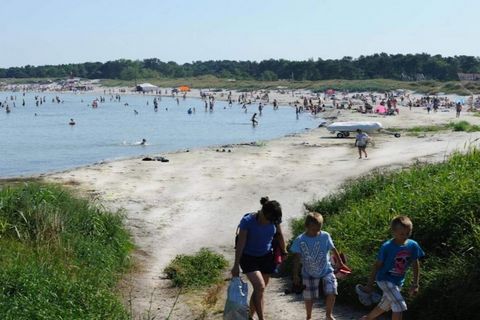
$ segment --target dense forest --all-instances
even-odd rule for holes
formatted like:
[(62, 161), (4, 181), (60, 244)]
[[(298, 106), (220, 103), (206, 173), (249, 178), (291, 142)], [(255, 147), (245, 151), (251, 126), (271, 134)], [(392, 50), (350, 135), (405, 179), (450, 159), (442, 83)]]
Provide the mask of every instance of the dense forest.
[(93, 79), (116, 79), (131, 80), (139, 78), (171, 78), (192, 77), (206, 75), (212, 75), (223, 78), (267, 80), (287, 79), (296, 80), (313, 80), (346, 79), (356, 80), (380, 78), (402, 80), (458, 80), (457, 73), (480, 73), (480, 57), (464, 56), (444, 57), (440, 55), (418, 54), (399, 54), (391, 55), (382, 53), (357, 58), (347, 57), (340, 59), (294, 61), (284, 60), (242, 61), (221, 60), (217, 61), (197, 61), (190, 63), (178, 64), (174, 62), (163, 62), (156, 58), (152, 58), (141, 60), (132, 60), (122, 59), (103, 63), (99, 62), (90, 62), (74, 64), (35, 66), (26, 65), (22, 67), (0, 68), (0, 78), (51, 78), (72, 76)]

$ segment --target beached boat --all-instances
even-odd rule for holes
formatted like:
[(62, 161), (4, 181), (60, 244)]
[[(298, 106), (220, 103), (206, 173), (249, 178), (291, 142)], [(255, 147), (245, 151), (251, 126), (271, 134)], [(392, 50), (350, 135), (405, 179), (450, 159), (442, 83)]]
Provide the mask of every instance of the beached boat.
[[(326, 127), (329, 132), (333, 133), (337, 133), (338, 138), (348, 137), (351, 132), (355, 132), (359, 129), (365, 132), (369, 133), (380, 132), (389, 133), (391, 132), (383, 131), (383, 127), (380, 122), (358, 121), (351, 121), (349, 122), (336, 122), (332, 123)], [(392, 133), (395, 137), (400, 137), (399, 133)]]

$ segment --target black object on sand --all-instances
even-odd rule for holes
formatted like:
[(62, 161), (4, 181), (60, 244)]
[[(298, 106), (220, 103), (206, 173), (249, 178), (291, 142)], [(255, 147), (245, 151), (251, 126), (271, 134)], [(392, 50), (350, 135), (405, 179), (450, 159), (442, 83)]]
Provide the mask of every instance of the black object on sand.
[(143, 161), (156, 161), (165, 162), (169, 162), (169, 160), (163, 157), (146, 157), (141, 160)]

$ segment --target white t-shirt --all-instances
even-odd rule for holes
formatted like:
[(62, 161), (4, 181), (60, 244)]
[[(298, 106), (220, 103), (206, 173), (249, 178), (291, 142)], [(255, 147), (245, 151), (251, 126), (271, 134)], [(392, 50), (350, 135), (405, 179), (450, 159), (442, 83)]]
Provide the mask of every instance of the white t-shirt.
[(369, 136), (367, 134), (362, 132), (362, 133), (357, 134), (356, 139), (358, 148), (359, 147), (365, 147), (367, 144), (367, 140), (368, 142)]
[(305, 277), (321, 278), (333, 271), (330, 261), (329, 251), (335, 248), (333, 241), (329, 233), (321, 231), (321, 233), (314, 237), (310, 237), (303, 233), (295, 239), (290, 249), (291, 253), (297, 253), (301, 255), (302, 269), (302, 275)]

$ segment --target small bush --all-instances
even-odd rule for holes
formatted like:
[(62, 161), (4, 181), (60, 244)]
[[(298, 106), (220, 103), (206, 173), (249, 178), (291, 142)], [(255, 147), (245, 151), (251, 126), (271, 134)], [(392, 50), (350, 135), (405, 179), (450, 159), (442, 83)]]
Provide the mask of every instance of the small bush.
[(218, 282), (223, 271), (227, 267), (228, 263), (224, 257), (207, 249), (203, 248), (200, 251), (193, 255), (178, 255), (164, 270), (168, 278), (172, 280), (174, 286), (188, 288), (196, 288), (209, 286)]
[[(377, 172), (371, 175), (346, 183), (339, 192), (307, 205), (309, 209), (320, 212), (325, 215), (325, 230), (330, 232), (338, 249), (345, 253), (353, 270), (352, 275), (341, 282), (339, 299), (350, 302), (357, 301), (354, 288), (356, 284), (366, 282), (377, 252), (382, 242), (390, 238), (389, 223), (393, 216), (405, 214), (411, 217), (414, 225), (412, 238), (418, 241), (428, 255), (422, 264), (421, 287), (420, 294), (414, 299), (409, 301), (409, 310), (406, 315), (410, 319), (473, 319), (477, 313), (477, 307), (480, 302), (480, 273), (477, 268), (480, 263), (480, 183), (480, 150), (472, 149), (466, 154), (455, 154), (442, 164), (419, 164), (409, 169), (391, 173)], [(293, 220), (292, 229), (294, 237), (303, 231), (303, 218)], [(407, 277), (406, 288), (410, 284)]]

